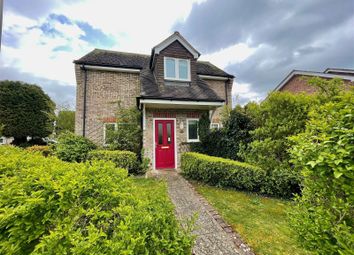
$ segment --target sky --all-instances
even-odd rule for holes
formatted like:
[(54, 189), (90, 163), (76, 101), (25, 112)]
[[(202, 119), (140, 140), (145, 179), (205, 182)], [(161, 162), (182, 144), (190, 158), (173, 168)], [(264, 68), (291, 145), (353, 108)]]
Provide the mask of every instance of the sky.
[(179, 31), (201, 54), (200, 60), (207, 60), (235, 76), (233, 87), (234, 104), (244, 104), (250, 101), (261, 101), (292, 70), (324, 71), (327, 67), (354, 68), (354, 0), (299, 0), (295, 1), (283, 0), (153, 0), (146, 1), (136, 0), (4, 0), (4, 8), (2, 42), (0, 57), (0, 80), (17, 80), (40, 85), (47, 94), (60, 106), (75, 108), (75, 90), (76, 86), (73, 61), (79, 58), (95, 48), (150, 54), (151, 48), (159, 43), (175, 31)]

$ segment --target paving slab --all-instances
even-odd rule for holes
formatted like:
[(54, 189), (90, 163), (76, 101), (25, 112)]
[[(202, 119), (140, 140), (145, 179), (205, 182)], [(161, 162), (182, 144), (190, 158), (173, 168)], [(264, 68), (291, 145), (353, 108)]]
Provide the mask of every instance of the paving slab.
[(177, 217), (182, 223), (196, 216), (195, 229), (192, 234), (196, 235), (196, 240), (193, 249), (193, 254), (198, 255), (255, 255), (246, 243), (243, 242), (238, 234), (234, 232), (228, 224), (224, 222), (213, 207), (194, 190), (193, 186), (175, 171), (164, 171), (159, 174), (159, 176), (167, 180), (168, 186), (168, 192), (171, 200), (175, 206), (175, 212)]

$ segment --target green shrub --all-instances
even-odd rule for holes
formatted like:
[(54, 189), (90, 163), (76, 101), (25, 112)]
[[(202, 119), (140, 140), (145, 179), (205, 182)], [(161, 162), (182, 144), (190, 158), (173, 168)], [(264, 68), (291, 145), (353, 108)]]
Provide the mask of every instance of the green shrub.
[(354, 162), (354, 95), (353, 90), (313, 110), (310, 114), (310, 119), (306, 126), (306, 131), (292, 138), (295, 143), (294, 147), (290, 150), (295, 166), (301, 169), (304, 177), (302, 196), (297, 198), (297, 207), (291, 214), (292, 224), (303, 245), (318, 254), (354, 254)]
[(140, 123), (141, 119), (141, 114), (139, 110), (135, 107), (129, 108), (124, 108), (118, 103), (118, 110), (116, 115), (117, 121), (117, 129), (107, 133), (106, 143), (109, 144), (109, 148), (113, 150), (125, 150), (135, 152), (138, 156), (141, 150), (142, 132)]
[(251, 118), (245, 114), (243, 110), (239, 107), (224, 112), (223, 128), (219, 130), (211, 130), (210, 127), (209, 114), (203, 114), (199, 120), (199, 127), (198, 134), (199, 132), (200, 143), (191, 143), (191, 151), (219, 157), (227, 158), (235, 160), (240, 160), (238, 154), (241, 144), (248, 144), (251, 140), (251, 136), (249, 132), (254, 129), (254, 126)]
[(70, 163), (64, 162), (54, 157), (46, 158), (38, 154), (33, 154), (21, 149), (7, 146), (0, 146), (0, 254), (130, 254), (191, 254), (192, 239), (188, 233), (180, 228), (174, 216), (174, 209), (166, 194), (155, 195), (136, 188), (127, 177), (127, 171), (123, 169), (117, 169), (112, 162)]
[(82, 162), (86, 160), (88, 153), (92, 150), (96, 148), (96, 145), (88, 139), (84, 137), (76, 135), (70, 132), (63, 132), (58, 138), (58, 142), (55, 146), (55, 155), (60, 159), (64, 161), (73, 162)]
[(103, 160), (112, 161), (115, 165), (116, 167), (121, 168), (127, 169), (129, 173), (136, 174), (141, 173), (141, 171), (136, 154), (134, 152), (126, 151), (120, 151), (98, 150), (93, 150), (88, 153), (88, 160)]
[(187, 152), (182, 155), (181, 164), (182, 174), (188, 178), (206, 183), (212, 185), (227, 187), (232, 187), (241, 190), (253, 191), (258, 192), (261, 188), (262, 181), (265, 177), (265, 171), (257, 167), (248, 164), (227, 159), (209, 156), (193, 152)]
[(46, 146), (34, 145), (35, 146), (28, 147), (25, 149), (31, 152), (40, 152), (43, 156), (47, 157), (48, 156), (53, 153), (52, 152), (50, 146)]
[(287, 137), (300, 133), (305, 129), (305, 125), (308, 118), (308, 113), (313, 105), (317, 103), (316, 97), (302, 94), (295, 95), (290, 93), (280, 92), (276, 92), (269, 95), (267, 99), (261, 103), (259, 108), (255, 112), (254, 117), (259, 118), (254, 121), (260, 125), (254, 131), (250, 131), (252, 138), (252, 142), (243, 146), (238, 155), (246, 162), (257, 165), (267, 171), (267, 177), (263, 183), (263, 193), (274, 196), (285, 197), (287, 198), (300, 191), (301, 178), (299, 172), (294, 169), (290, 163), (290, 155), (288, 150), (292, 145)]

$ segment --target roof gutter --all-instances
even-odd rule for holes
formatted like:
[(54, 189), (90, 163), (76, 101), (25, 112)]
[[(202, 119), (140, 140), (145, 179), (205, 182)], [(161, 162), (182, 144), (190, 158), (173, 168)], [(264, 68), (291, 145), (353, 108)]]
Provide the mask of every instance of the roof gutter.
[(354, 77), (353, 76), (349, 76), (333, 74), (325, 73), (313, 72), (307, 71), (293, 70), (292, 72), (285, 77), (273, 91), (278, 91), (292, 78), (296, 75), (309, 76), (319, 77), (324, 78), (340, 78), (345, 80), (354, 81)]
[(83, 115), (82, 132), (82, 136), (85, 137), (86, 129), (86, 117), (87, 99), (87, 70), (85, 66), (86, 65), (81, 65), (81, 69), (85, 70), (84, 71), (84, 85), (83, 106)]
[(199, 77), (203, 79), (216, 80), (226, 81), (230, 79), (231, 78), (219, 76), (203, 75), (198, 75)]
[(113, 67), (98, 66), (88, 65), (82, 65), (88, 70), (95, 70), (104, 71), (117, 72), (134, 73), (140, 73), (140, 69), (123, 68)]
[(221, 106), (225, 104), (224, 102), (208, 101), (196, 101), (198, 100), (192, 101), (177, 100), (167, 99), (145, 99), (141, 98), (139, 101), (140, 103), (149, 104), (158, 104), (165, 105), (163, 104), (178, 105), (190, 105), (209, 106)]

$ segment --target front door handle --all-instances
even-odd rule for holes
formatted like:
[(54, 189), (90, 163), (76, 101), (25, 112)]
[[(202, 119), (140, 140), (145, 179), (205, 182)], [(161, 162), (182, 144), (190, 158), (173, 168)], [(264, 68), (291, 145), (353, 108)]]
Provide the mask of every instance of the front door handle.
[(162, 146), (161, 149), (168, 149), (170, 147), (168, 146)]

